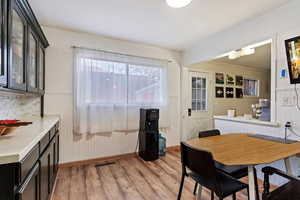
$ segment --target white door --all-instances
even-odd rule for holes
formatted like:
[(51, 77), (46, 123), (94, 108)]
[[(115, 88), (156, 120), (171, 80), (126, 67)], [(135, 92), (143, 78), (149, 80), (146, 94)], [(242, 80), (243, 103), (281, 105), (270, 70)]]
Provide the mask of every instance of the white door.
[(198, 137), (198, 132), (201, 131), (211, 129), (213, 128), (212, 111), (212, 81), (211, 76), (208, 72), (192, 71), (185, 69), (183, 70), (182, 89), (183, 114), (182, 119), (182, 138), (183, 142), (192, 138)]

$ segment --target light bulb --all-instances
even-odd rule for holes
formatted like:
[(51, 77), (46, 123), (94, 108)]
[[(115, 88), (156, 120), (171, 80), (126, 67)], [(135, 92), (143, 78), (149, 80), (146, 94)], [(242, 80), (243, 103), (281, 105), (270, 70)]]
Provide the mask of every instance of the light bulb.
[(192, 0), (166, 0), (167, 4), (171, 7), (176, 8), (181, 8), (186, 6), (190, 4)]
[(255, 53), (255, 49), (253, 48), (243, 48), (241, 51), (243, 52), (240, 54), (245, 55), (251, 55)]
[(228, 58), (232, 60), (235, 59), (239, 58), (240, 56), (241, 58), (241, 54), (240, 51), (233, 51), (229, 53)]

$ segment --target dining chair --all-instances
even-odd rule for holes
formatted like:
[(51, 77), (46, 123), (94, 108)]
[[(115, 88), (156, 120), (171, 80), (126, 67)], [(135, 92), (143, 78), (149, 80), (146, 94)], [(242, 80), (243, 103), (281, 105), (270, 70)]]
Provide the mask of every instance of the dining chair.
[(196, 181), (202, 187), (203, 186), (211, 190), (211, 195), (213, 199), (215, 193), (221, 200), (222, 200), (228, 196), (232, 195), (233, 200), (236, 200), (236, 192), (237, 192), (246, 188), (248, 193), (248, 185), (216, 169), (215, 162), (211, 153), (204, 150), (197, 149), (188, 145), (187, 143), (181, 142), (181, 154), (182, 172), (182, 176), (178, 195), (177, 200), (180, 200), (185, 178), (185, 177), (189, 177)]
[[(246, 166), (239, 166), (241, 165), (235, 166), (228, 166), (216, 161), (215, 160), (215, 165), (218, 170), (220, 170), (228, 175), (229, 175), (237, 179), (240, 179), (244, 177), (248, 176), (248, 167)], [(217, 136), (221, 135), (220, 131), (217, 129), (212, 129), (214, 130), (200, 131), (198, 135), (199, 138), (203, 138), (213, 136)], [(258, 188), (257, 175), (256, 170), (254, 170), (255, 181), (256, 199), (259, 200), (259, 192)], [(198, 184), (196, 181), (194, 189), (194, 196), (196, 193), (198, 185)]]
[[(300, 180), (296, 177), (291, 176), (282, 171), (272, 167), (264, 167), (262, 170), (264, 174), (264, 189), (262, 197), (263, 197), (263, 200), (299, 200), (300, 198)], [(289, 182), (270, 192), (270, 186), (269, 177), (275, 174), (285, 178), (289, 180)]]

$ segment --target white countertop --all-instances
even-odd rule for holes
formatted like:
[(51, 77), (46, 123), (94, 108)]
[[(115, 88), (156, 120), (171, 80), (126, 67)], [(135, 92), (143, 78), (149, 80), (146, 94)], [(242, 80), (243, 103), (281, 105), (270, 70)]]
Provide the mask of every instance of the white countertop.
[(55, 115), (51, 115), (47, 116), (42, 117), (44, 118), (38, 117), (24, 117), (19, 120), (30, 122), (34, 122), (30, 125), (26, 126), (17, 128), (7, 135), (0, 136), (0, 164), (4, 164), (18, 162), (22, 160), (26, 155), (43, 137), (55, 124), (59, 121), (60, 117)]
[(220, 120), (224, 120), (236, 122), (247, 123), (260, 125), (269, 126), (278, 127), (280, 124), (276, 122), (262, 121), (263, 120), (253, 119), (247, 119), (243, 116), (231, 117), (225, 116), (227, 115), (224, 115), (220, 116), (214, 116), (214, 119)]

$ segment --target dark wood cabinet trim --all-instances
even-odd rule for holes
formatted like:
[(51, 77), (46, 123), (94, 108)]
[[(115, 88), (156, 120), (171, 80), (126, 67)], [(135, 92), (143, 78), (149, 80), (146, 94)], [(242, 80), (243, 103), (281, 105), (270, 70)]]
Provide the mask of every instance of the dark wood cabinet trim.
[(1, 39), (0, 37), (1, 43), (1, 47), (0, 45), (1, 51), (1, 63), (0, 68), (2, 69), (3, 73), (4, 74), (0, 74), (0, 86), (5, 87), (7, 87), (7, 81), (8, 83), (7, 77), (8, 79), (7, 72), (8, 74), (7, 65), (7, 25), (8, 11), (8, 7), (7, 2), (8, 1), (4, 0), (2, 1), (1, 2), (1, 11), (2, 15), (0, 20), (1, 32)]
[(18, 14), (20, 18), (23, 23), (24, 32), (23, 43), (23, 83), (17, 83), (13, 82), (11, 78), (8, 79), (8, 88), (12, 88), (12, 89), (25, 91), (26, 89), (26, 66), (27, 58), (26, 60), (27, 42), (27, 29), (28, 29), (24, 13), (17, 3), (13, 1), (8, 1), (11, 2), (9, 8), (9, 12), (8, 37), (8, 47), (9, 51), (8, 56), (8, 66), (9, 71), (8, 76), (11, 77), (12, 75), (12, 63), (13, 65), (12, 58), (13, 60), (12, 54), (13, 56), (12, 49), (12, 26), (13, 18), (12, 20), (13, 11), (14, 11)]
[[(2, 0), (1, 3), (1, 14), (0, 18), (1, 34), (1, 54), (2, 65), (0, 67), (4, 69), (5, 74), (2, 77), (0, 74), (0, 91), (10, 92), (15, 93), (24, 93), (28, 92), (37, 95), (44, 95), (45, 79), (45, 75), (44, 74), (42, 80), (43, 82), (43, 89), (39, 88), (39, 64), (40, 64), (39, 60), (40, 48), (42, 49), (43, 55), (43, 74), (45, 73), (45, 53), (44, 51), (49, 45), (48, 41), (43, 32), (40, 25), (35, 16), (27, 0)], [(12, 55), (12, 14), (14, 9), (17, 12), (23, 22), (25, 31), (24, 29), (23, 54), (24, 52), (23, 62), (24, 74), (23, 72), (24, 79), (22, 84), (16, 83), (12, 79)], [(28, 72), (28, 67), (29, 33), (32, 33), (37, 42), (36, 57), (36, 79), (37, 83), (36, 88), (29, 87), (28, 80), (29, 75)], [(43, 116), (42, 111), (41, 112), (41, 116)]]
[(36, 17), (29, 4), (27, 0), (16, 0), (19, 5), (23, 8), (27, 15), (26, 16), (28, 22), (34, 31), (35, 32), (36, 32), (39, 39), (43, 45), (44, 48), (47, 48), (49, 45), (49, 43), (41, 28), (41, 27)]
[[(39, 66), (38, 59), (39, 43), (37, 38), (35, 34), (31, 29), (32, 28), (28, 27), (27, 42), (27, 48), (26, 53), (27, 63), (26, 61), (27, 68), (26, 66), (27, 74), (26, 72), (27, 76), (26, 78), (27, 82), (27, 90), (28, 92), (37, 93), (39, 92), (38, 77), (39, 79)], [(36, 43), (35, 56), (35, 81), (36, 87), (31, 87), (29, 83), (29, 78), (31, 74), (29, 74), (29, 70), (30, 66), (29, 67), (30, 54), (29, 56), (30, 48), (30, 44), (29, 46), (30, 40), (30, 34), (32, 35)]]

